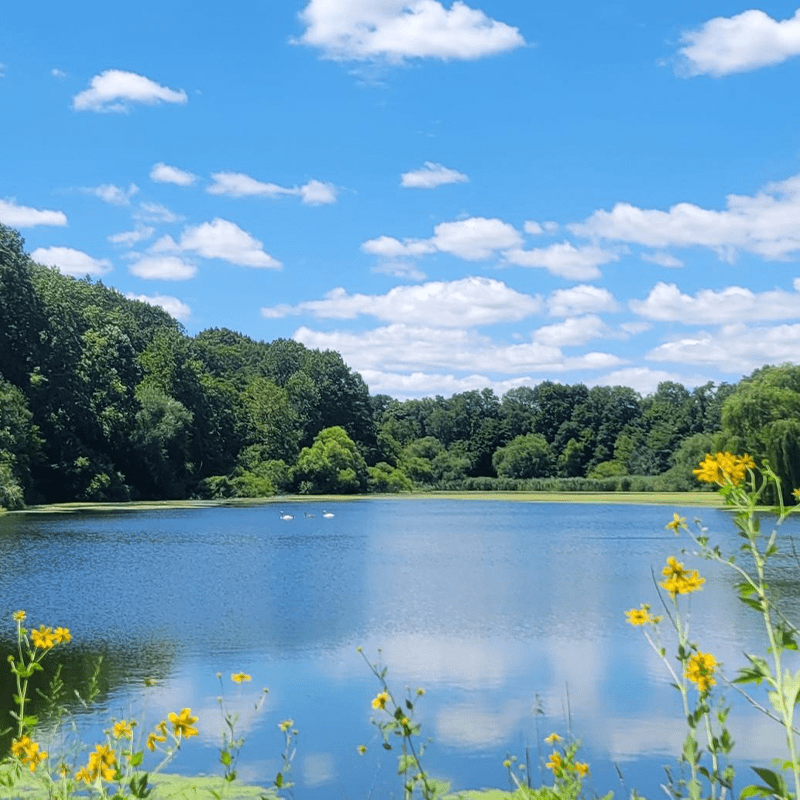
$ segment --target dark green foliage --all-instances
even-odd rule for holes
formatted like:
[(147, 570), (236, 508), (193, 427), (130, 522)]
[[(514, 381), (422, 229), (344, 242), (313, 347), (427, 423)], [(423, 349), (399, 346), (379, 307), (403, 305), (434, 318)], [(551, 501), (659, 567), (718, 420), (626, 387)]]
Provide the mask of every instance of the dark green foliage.
[(550, 446), (544, 437), (540, 434), (529, 434), (522, 436), (517, 436), (507, 445), (496, 450), (492, 460), (494, 468), (499, 477), (524, 478), (544, 477), (552, 474), (553, 466), (553, 458)]
[(294, 482), (299, 492), (305, 494), (320, 494), (333, 493), (350, 494), (365, 491), (367, 483), (367, 466), (356, 445), (343, 428), (338, 426), (323, 429), (315, 438), (313, 446), (302, 449), (292, 472)]

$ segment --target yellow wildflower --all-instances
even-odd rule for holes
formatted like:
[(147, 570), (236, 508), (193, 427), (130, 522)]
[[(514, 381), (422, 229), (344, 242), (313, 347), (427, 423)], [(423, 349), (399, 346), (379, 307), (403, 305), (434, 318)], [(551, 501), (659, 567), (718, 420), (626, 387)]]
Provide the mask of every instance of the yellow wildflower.
[(385, 709), (387, 701), (389, 700), (389, 696), (387, 692), (383, 691), (378, 694), (372, 701), (372, 708), (377, 710), (378, 709)]
[(243, 682), (248, 682), (252, 680), (252, 676), (243, 672), (231, 674), (231, 680), (240, 685)]
[(71, 634), (68, 628), (57, 627), (54, 632), (55, 641), (60, 644), (63, 643), (69, 643), (72, 638)]
[(47, 758), (48, 753), (44, 751), (40, 752), (38, 743), (32, 741), (25, 747), (25, 754), (22, 759), (22, 763), (28, 766), (31, 772), (35, 772), (36, 766)]
[(716, 682), (713, 676), (714, 671), (718, 665), (717, 661), (712, 654), (697, 652), (690, 657), (684, 676), (694, 683), (700, 692), (707, 692)]
[(659, 618), (652, 616), (649, 612), (649, 605), (643, 603), (639, 609), (631, 609), (625, 612), (628, 623), (634, 626), (638, 626), (656, 622)]
[(676, 511), (673, 515), (673, 520), (665, 525), (665, 528), (673, 530), (676, 535), (677, 535), (680, 529), (687, 529), (686, 518), (684, 517), (680, 517)]
[(549, 736), (545, 737), (544, 741), (548, 744), (553, 744), (551, 743), (562, 741), (562, 737), (553, 731)]
[(175, 736), (182, 736), (186, 738), (197, 735), (198, 731), (193, 726), (199, 719), (195, 716), (191, 716), (191, 710), (188, 708), (183, 708), (179, 715), (173, 712), (168, 715), (169, 721), (172, 723)]
[(553, 771), (554, 775), (558, 776), (562, 773), (564, 766), (563, 759), (560, 753), (553, 751), (550, 755), (546, 767)]
[(285, 733), (292, 727), (294, 723), (294, 719), (287, 719), (280, 722), (278, 727), (281, 731)]
[(502, 763), (502, 764), (505, 768), (510, 769), (512, 763), (510, 759), (505, 759)]
[(665, 578), (659, 585), (667, 591), (673, 599), (679, 594), (688, 594), (701, 589), (705, 581), (699, 574), (697, 570), (686, 570), (683, 564), (679, 562), (671, 555), (667, 560), (667, 566), (661, 571)]
[(49, 649), (53, 647), (55, 643), (55, 635), (52, 628), (40, 625), (39, 629), (33, 630), (31, 633), (31, 641), (34, 647), (34, 648)]
[(367, 747), (366, 746), (362, 744), (357, 746), (357, 750), (360, 755), (364, 755), (367, 751)]
[(19, 610), (14, 612), (12, 616), (13, 620), (17, 622), (21, 622), (25, 620), (27, 615), (24, 610)]
[(12, 742), (11, 749), (11, 755), (20, 759), (32, 741), (29, 736), (25, 735), (22, 737)]
[(133, 726), (137, 723), (134, 721), (129, 722), (123, 719), (114, 724), (112, 730), (112, 736), (115, 738), (119, 738), (132, 739), (133, 731)]
[(698, 469), (692, 471), (700, 482), (715, 483), (722, 485), (730, 484), (734, 486), (740, 485), (745, 479), (747, 471), (755, 468), (755, 463), (752, 457), (746, 453), (741, 457), (726, 451), (713, 454), (708, 453), (700, 464)]
[(582, 777), (586, 775), (589, 771), (589, 767), (588, 763), (580, 762), (575, 762), (575, 772)]

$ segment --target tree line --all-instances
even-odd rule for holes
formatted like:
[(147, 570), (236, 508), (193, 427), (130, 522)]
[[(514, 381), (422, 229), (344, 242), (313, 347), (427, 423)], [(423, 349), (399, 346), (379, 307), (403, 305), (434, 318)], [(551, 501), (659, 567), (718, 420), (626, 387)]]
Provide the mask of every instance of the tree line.
[(0, 505), (8, 509), (44, 502), (268, 496), (278, 492), (319, 493), (395, 492), (417, 489), (697, 489), (691, 471), (706, 452), (722, 448), (768, 458), (785, 481), (787, 495), (800, 484), (800, 368), (790, 365), (761, 368), (735, 385), (709, 383), (690, 391), (678, 383), (664, 382), (646, 398), (626, 387), (567, 385), (550, 381), (510, 390), (499, 399), (491, 389), (405, 401), (370, 393), (362, 378), (336, 352), (311, 350), (289, 339), (261, 342), (227, 329), (208, 329), (192, 337), (163, 309), (129, 299), (98, 281), (72, 278), (30, 260), (19, 233), (0, 224)]

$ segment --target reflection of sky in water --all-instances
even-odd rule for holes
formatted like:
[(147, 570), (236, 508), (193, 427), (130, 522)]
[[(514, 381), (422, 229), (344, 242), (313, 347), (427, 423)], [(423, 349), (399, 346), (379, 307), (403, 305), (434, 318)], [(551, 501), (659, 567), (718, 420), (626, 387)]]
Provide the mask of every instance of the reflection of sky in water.
[[(303, 797), (366, 796), (371, 786), (397, 789), (394, 763), (369, 723), (369, 701), (379, 688), (355, 648), (386, 664), (395, 694), (424, 685), (427, 692), (418, 707), (424, 733), (434, 738), (427, 755), (430, 770), (462, 788), (507, 784), (501, 761), (530, 747), (535, 766), (541, 738), (554, 729), (581, 737), (597, 790), (620, 789), (612, 761), (620, 765), (629, 787), (653, 797), (684, 736), (679, 698), (662, 663), (624, 619), (623, 610), (656, 599), (650, 570), (658, 576), (667, 556), (689, 542), (664, 529), (672, 508), (425, 500), (370, 500), (331, 504), (336, 517), (322, 520), (319, 505), (293, 504), (294, 521), (280, 521), (276, 506), (70, 516), (7, 516), (0, 519), (0, 607), (4, 613), (26, 607), (32, 621), (70, 626), (78, 644), (107, 651), (117, 687), (107, 702), (112, 713), (122, 717), (141, 707), (140, 678), (155, 674), (160, 683), (146, 694), (146, 714), (154, 719), (187, 705), (200, 717), (201, 742), (188, 742), (177, 767), (188, 772), (211, 770), (222, 731), (217, 670), (223, 673), (227, 708), (240, 715), (240, 731), (247, 736), (240, 775), (269, 783), (278, 769), (283, 740), (276, 723), (292, 717), (301, 733), (294, 778)], [(763, 651), (754, 635), (755, 618), (732, 597), (733, 574), (700, 562), (707, 589), (692, 598), (693, 635), (734, 673), (747, 646)], [(735, 704), (730, 723), (739, 754), (765, 762), (781, 748), (780, 730), (728, 692)], [(682, 509), (689, 518), (698, 515), (728, 549), (737, 545), (724, 511)], [(786, 559), (773, 577), (789, 610), (796, 612), (792, 559)], [(242, 669), (255, 677), (239, 691), (227, 676)], [(252, 705), (263, 685), (270, 689), (262, 714), (253, 717)], [(371, 747), (366, 757), (355, 754), (361, 742)]]

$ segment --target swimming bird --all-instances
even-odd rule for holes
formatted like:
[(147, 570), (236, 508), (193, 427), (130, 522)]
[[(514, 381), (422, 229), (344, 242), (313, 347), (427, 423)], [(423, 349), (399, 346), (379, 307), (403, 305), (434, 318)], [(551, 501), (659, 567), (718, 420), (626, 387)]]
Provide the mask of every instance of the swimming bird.
[(280, 513), (280, 519), (283, 520), (291, 520), (294, 518), (293, 515), (287, 513), (281, 512)]
[(304, 513), (305, 518), (314, 518), (315, 516), (313, 513), (305, 512)]
[(330, 518), (334, 517), (334, 513), (332, 512), (327, 511), (323, 511), (322, 516), (324, 518)]

